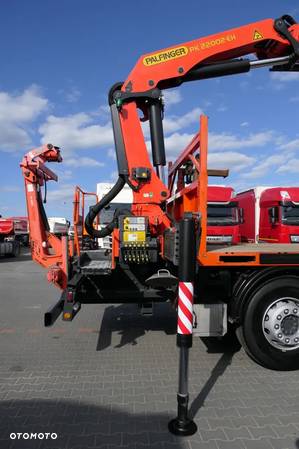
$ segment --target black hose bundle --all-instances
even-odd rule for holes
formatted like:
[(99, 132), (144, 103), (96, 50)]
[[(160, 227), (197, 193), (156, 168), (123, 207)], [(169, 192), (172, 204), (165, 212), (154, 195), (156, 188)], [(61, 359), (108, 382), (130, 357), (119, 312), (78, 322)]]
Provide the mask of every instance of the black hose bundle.
[(113, 230), (116, 225), (115, 219), (104, 227), (104, 228), (100, 230), (96, 230), (93, 226), (93, 222), (96, 217), (104, 207), (108, 205), (123, 188), (126, 182), (123, 177), (119, 176), (119, 177), (116, 183), (108, 193), (95, 205), (90, 208), (89, 212), (86, 217), (85, 222), (85, 228), (89, 235), (93, 237), (100, 238), (106, 237), (111, 234)]

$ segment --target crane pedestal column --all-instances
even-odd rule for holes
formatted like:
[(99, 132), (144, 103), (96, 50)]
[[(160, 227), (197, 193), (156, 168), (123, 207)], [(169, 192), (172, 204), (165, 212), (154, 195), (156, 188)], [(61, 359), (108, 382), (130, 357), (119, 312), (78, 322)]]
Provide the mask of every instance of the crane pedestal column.
[(193, 286), (195, 274), (196, 252), (195, 224), (191, 214), (187, 214), (180, 223), (180, 237), (179, 260), (179, 290), (178, 311), (177, 344), (180, 352), (179, 365), (179, 381), (177, 398), (178, 408), (177, 417), (169, 422), (168, 427), (170, 432), (176, 435), (185, 436), (194, 434), (197, 430), (197, 426), (188, 416), (188, 403), (189, 399), (188, 388), (188, 378), (189, 350), (192, 346), (193, 312), (193, 300), (194, 288)]

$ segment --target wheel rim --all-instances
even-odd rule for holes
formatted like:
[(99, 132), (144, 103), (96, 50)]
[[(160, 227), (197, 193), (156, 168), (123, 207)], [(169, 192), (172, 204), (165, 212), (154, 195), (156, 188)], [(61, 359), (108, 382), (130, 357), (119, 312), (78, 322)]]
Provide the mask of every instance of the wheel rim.
[(274, 347), (283, 351), (289, 351), (299, 349), (299, 300), (295, 298), (287, 297), (276, 299), (269, 307), (268, 307), (263, 317), (263, 333), (268, 342)]

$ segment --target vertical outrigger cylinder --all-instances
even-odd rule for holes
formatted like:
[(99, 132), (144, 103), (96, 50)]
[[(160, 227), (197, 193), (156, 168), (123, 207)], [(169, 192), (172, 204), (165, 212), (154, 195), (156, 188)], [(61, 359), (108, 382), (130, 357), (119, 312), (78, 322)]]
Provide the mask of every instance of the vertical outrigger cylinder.
[(188, 388), (188, 376), (189, 350), (192, 346), (193, 316), (193, 307), (194, 285), (196, 258), (195, 222), (191, 213), (187, 213), (181, 221), (179, 230), (180, 236), (179, 259), (179, 289), (178, 312), (177, 337), (177, 345), (180, 351), (179, 372), (179, 381), (177, 398), (178, 406), (177, 417), (169, 422), (168, 426), (171, 433), (182, 436), (193, 435), (197, 430), (197, 426), (188, 416), (188, 403), (189, 399)]

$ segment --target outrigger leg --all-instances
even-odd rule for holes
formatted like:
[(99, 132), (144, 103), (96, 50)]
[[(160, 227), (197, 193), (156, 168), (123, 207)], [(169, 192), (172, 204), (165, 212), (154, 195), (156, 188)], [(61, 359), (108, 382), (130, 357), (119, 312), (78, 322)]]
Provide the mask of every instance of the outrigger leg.
[(197, 427), (193, 420), (188, 417), (188, 403), (189, 399), (188, 388), (188, 374), (189, 350), (192, 346), (193, 312), (194, 279), (195, 275), (196, 252), (195, 223), (191, 214), (186, 214), (180, 223), (180, 241), (179, 264), (179, 291), (178, 314), (177, 339), (177, 345), (180, 351), (179, 370), (179, 381), (177, 398), (178, 408), (177, 417), (169, 422), (168, 427), (170, 432), (176, 435), (183, 436), (193, 435), (197, 431)]

